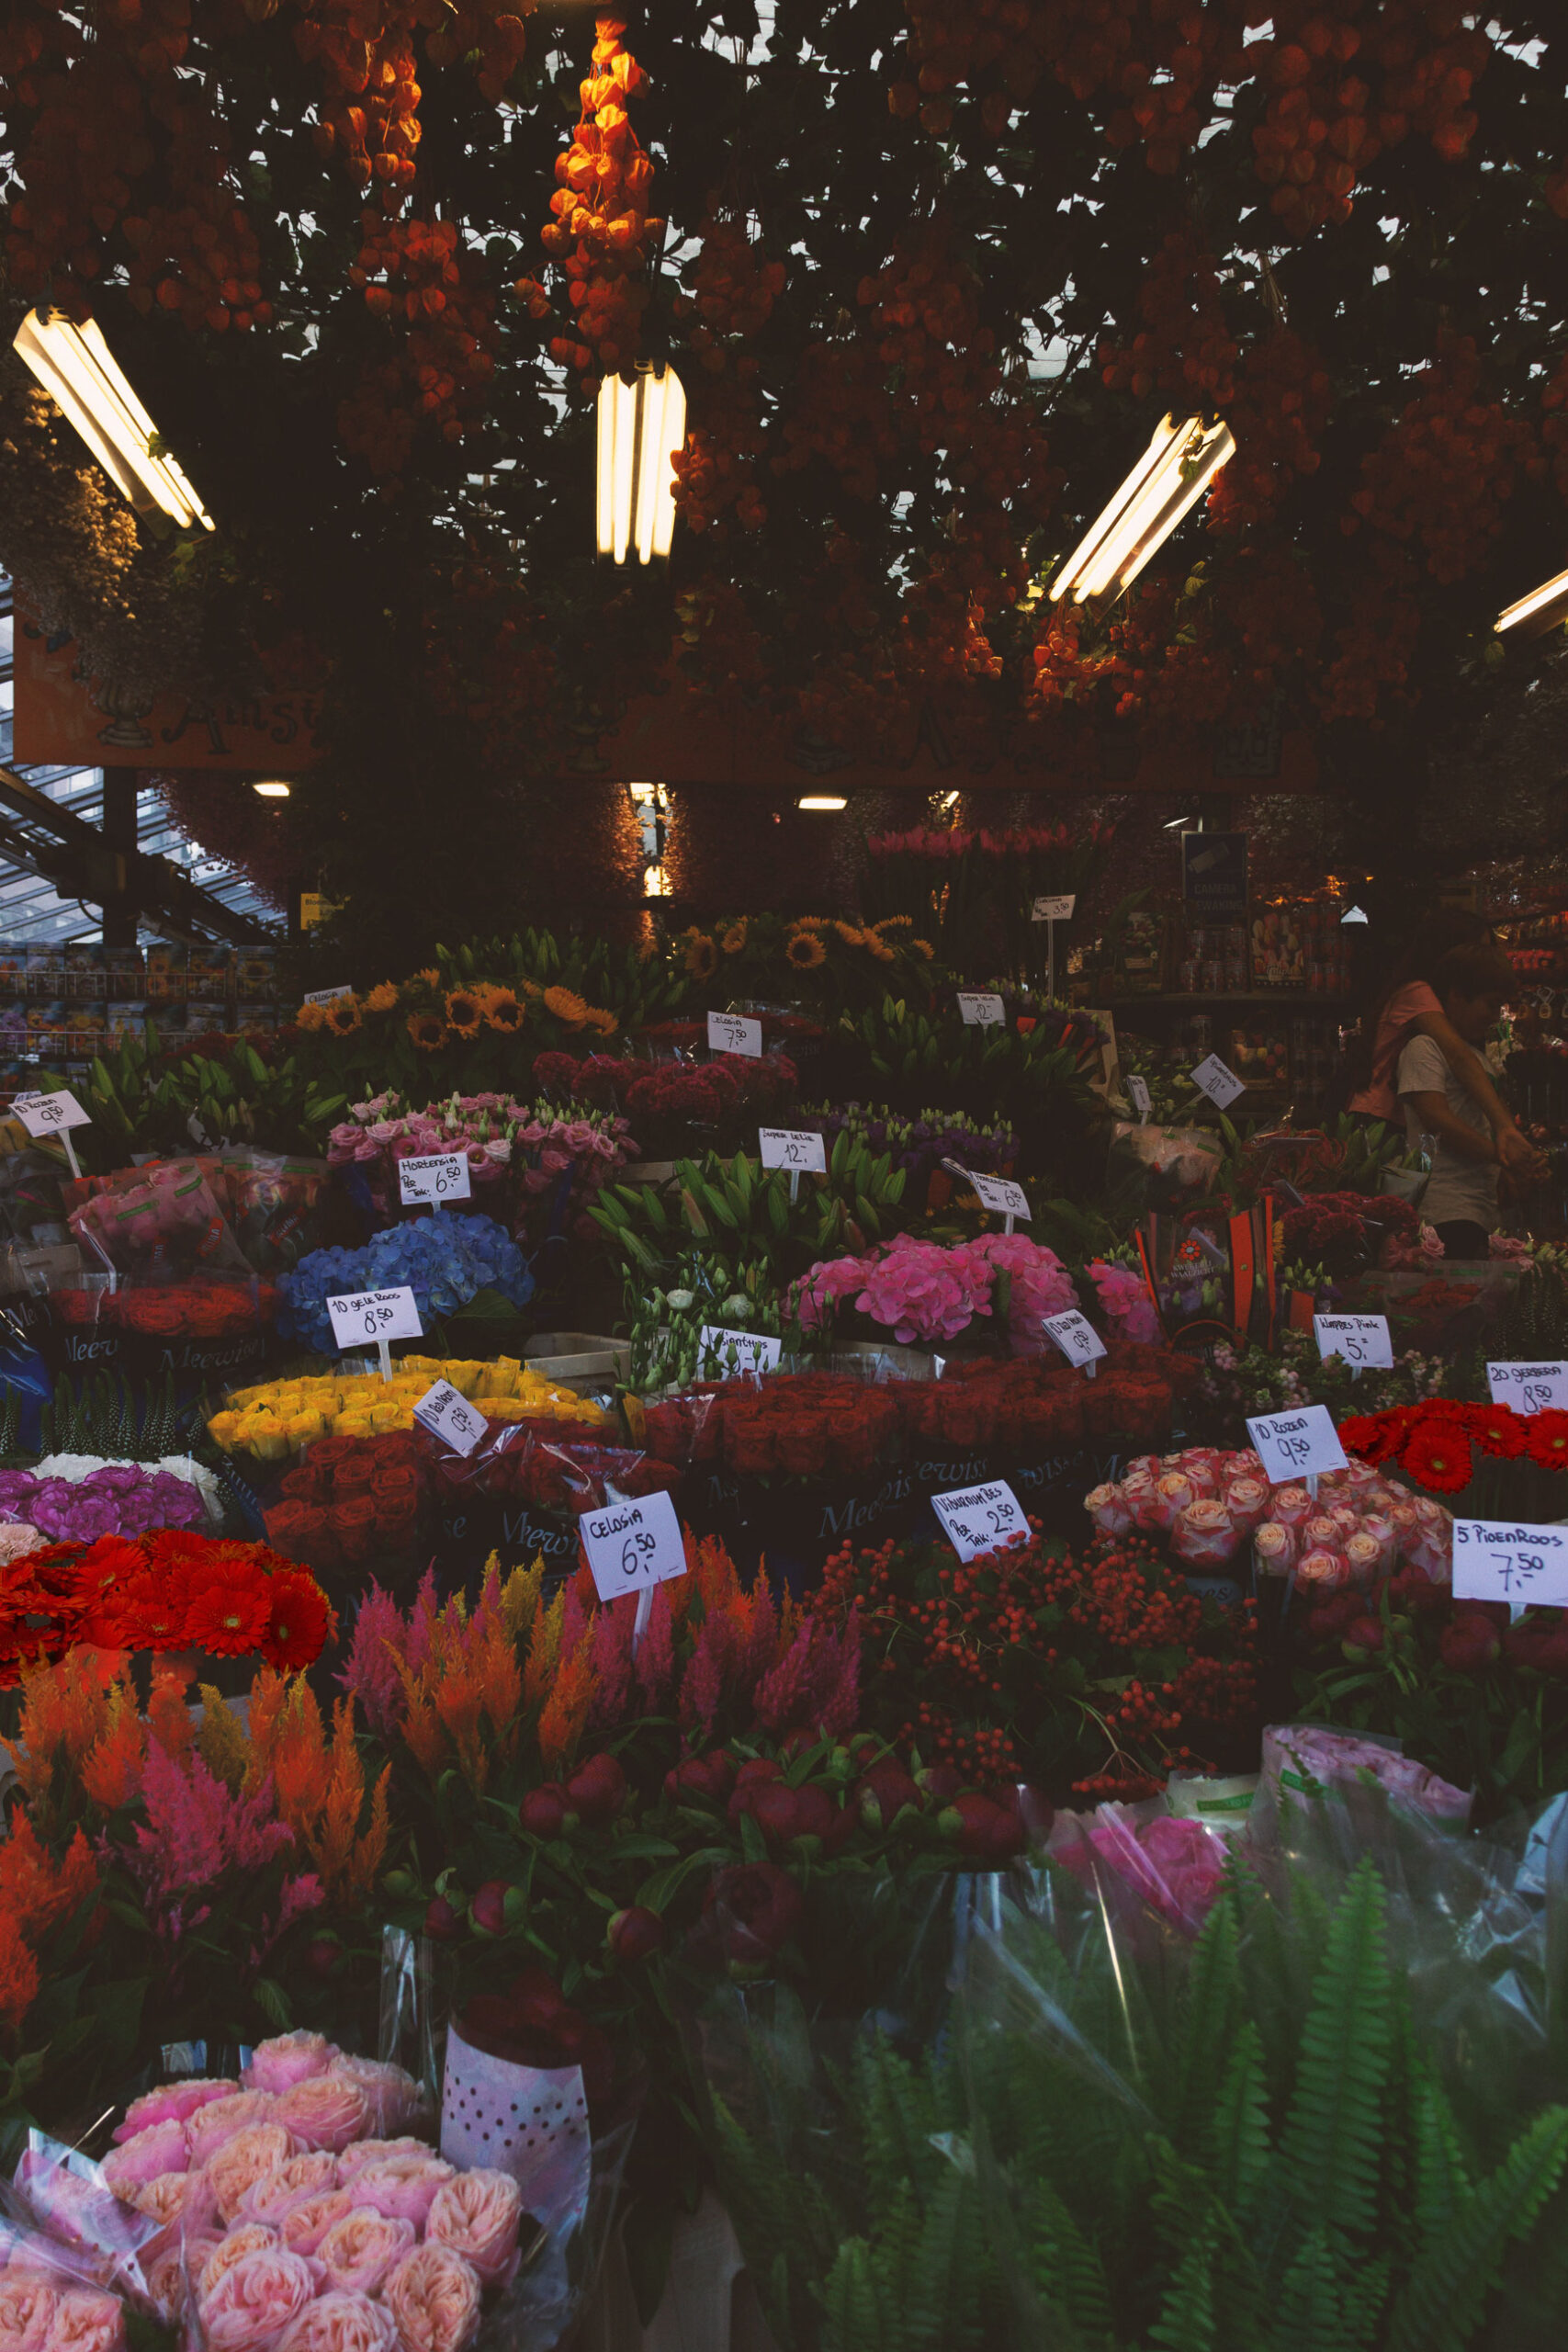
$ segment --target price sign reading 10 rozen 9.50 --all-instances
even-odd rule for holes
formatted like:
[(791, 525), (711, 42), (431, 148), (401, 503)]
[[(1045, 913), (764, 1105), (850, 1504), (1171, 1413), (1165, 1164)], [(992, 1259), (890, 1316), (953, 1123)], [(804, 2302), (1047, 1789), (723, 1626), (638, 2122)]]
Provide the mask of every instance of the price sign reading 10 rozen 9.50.
[(1347, 1459), (1327, 1408), (1312, 1405), (1277, 1415), (1248, 1418), (1246, 1425), (1270, 1484), (1278, 1485), (1347, 1467)]

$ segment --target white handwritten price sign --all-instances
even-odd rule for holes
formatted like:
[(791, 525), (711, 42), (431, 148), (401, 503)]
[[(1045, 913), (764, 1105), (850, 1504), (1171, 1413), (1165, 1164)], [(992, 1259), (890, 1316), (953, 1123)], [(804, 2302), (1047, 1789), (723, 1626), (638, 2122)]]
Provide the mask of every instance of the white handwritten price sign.
[(757, 1374), (775, 1368), (780, 1359), (783, 1342), (776, 1337), (741, 1332), (709, 1324), (700, 1327), (701, 1354), (705, 1364), (716, 1359), (726, 1374)]
[(707, 1039), (710, 1049), (761, 1058), (762, 1052), (761, 1023), (758, 1020), (736, 1014), (710, 1012), (707, 1015)]
[(1245, 1091), (1245, 1083), (1216, 1055), (1211, 1054), (1190, 1072), (1193, 1082), (1223, 1111)]
[(1024, 1514), (1009, 1485), (997, 1481), (934, 1496), (931, 1506), (962, 1562), (967, 1562), (1019, 1538), (1027, 1538), (1031, 1532)]
[(989, 1212), (1032, 1220), (1032, 1213), (1027, 1196), (1021, 1185), (1011, 1180), (966, 1170), (965, 1179), (974, 1189), (983, 1206)]
[(413, 1418), (464, 1457), (471, 1454), (486, 1434), (487, 1421), (480, 1408), (468, 1400), (448, 1381), (439, 1380), (413, 1405)]
[(782, 1168), (792, 1172), (826, 1172), (827, 1165), (823, 1136), (810, 1132), (764, 1128), (759, 1130), (760, 1158), (763, 1169)]
[(1488, 1363), (1487, 1371), (1492, 1402), (1507, 1405), (1519, 1414), (1529, 1415), (1547, 1409), (1568, 1409), (1568, 1363), (1555, 1361), (1531, 1363), (1520, 1362)]
[(1516, 1609), (1531, 1606), (1568, 1607), (1568, 1525), (1506, 1523), (1456, 1519), (1453, 1528), (1452, 1588), (1454, 1600), (1504, 1600)]
[(1076, 893), (1055, 896), (1042, 896), (1034, 899), (1032, 910), (1032, 921), (1036, 922), (1071, 920), (1076, 904)]
[(1139, 1124), (1147, 1124), (1151, 1114), (1152, 1102), (1148, 1087), (1142, 1076), (1131, 1075), (1127, 1080), (1127, 1090), (1132, 1105), (1137, 1116)]
[(1043, 1329), (1074, 1366), (1091, 1366), (1107, 1353), (1105, 1344), (1088, 1319), (1078, 1310), (1066, 1310), (1043, 1317)]
[(583, 1515), (578, 1522), (595, 1587), (601, 1600), (609, 1602), (626, 1594), (637, 1593), (686, 1572), (687, 1566), (679, 1519), (669, 1493), (661, 1491), (633, 1500), (619, 1501)]
[(423, 1335), (412, 1288), (405, 1286), (363, 1294), (329, 1295), (326, 1304), (340, 1350), (364, 1346), (367, 1341), (379, 1343)]
[(412, 1156), (399, 1162), (400, 1197), (403, 1205), (431, 1204), (468, 1199), (471, 1195), (469, 1163), (465, 1153)]
[(1322, 1360), (1337, 1354), (1352, 1369), (1392, 1368), (1393, 1361), (1389, 1326), (1385, 1316), (1327, 1314), (1314, 1316), (1314, 1329)]
[(958, 990), (957, 1001), (964, 1025), (1002, 1025), (1005, 1021), (1005, 1010), (1001, 995), (992, 992), (967, 990)]
[(1347, 1468), (1347, 1459), (1327, 1408), (1312, 1405), (1281, 1414), (1247, 1419), (1247, 1427), (1270, 1485), (1297, 1481), (1323, 1472)]
[(307, 993), (302, 1001), (311, 1005), (325, 1005), (351, 996), (354, 992), (351, 984), (344, 984), (339, 986)]
[(69, 1091), (45, 1091), (28, 1090), (17, 1093), (11, 1108), (28, 1134), (36, 1137), (43, 1137), (91, 1123), (91, 1116)]

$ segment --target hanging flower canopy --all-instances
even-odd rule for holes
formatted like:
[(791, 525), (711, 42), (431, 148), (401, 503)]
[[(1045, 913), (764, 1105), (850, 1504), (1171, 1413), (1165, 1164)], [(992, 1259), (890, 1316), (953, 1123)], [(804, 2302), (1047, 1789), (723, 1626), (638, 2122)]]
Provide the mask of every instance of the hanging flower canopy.
[[(850, 758), (884, 759), (912, 708), (931, 706), (961, 754), (1025, 741), (1052, 773), (1072, 775), (1108, 723), (1166, 738), (1269, 718), (1308, 729), (1434, 725), (1454, 693), (1482, 693), (1502, 655), (1490, 626), (1501, 606), (1562, 569), (1568, 535), (1568, 26), (1555, 6), (1495, 17), (1424, 0), (908, 0), (906, 16), (836, 0), (678, 0), (628, 19), (468, 0), (14, 0), (0, 33), (0, 83), (9, 130), (6, 340), (31, 304), (95, 318), (218, 525), (210, 547), (125, 518), (95, 490), (83, 447), (7, 358), (0, 448), (0, 560), (102, 652), (158, 610), (161, 659), (198, 684), (287, 636), (318, 649), (345, 697), (385, 695), (469, 726), (478, 760), (556, 773), (638, 692), (681, 683), (758, 709)], [(592, 398), (604, 373), (673, 362), (689, 394), (670, 575), (608, 585), (592, 565)], [(1053, 602), (1045, 586), (1166, 413), (1228, 424), (1236, 453), (1126, 594)], [(50, 537), (69, 525), (79, 555), (63, 587)]]

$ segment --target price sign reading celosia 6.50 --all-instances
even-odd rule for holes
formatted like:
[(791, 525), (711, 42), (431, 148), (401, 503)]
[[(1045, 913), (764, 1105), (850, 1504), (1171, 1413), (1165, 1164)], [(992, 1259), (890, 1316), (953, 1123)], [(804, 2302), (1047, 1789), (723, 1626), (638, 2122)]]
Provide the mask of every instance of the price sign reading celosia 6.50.
[(91, 1123), (91, 1117), (69, 1091), (43, 1091), (29, 1090), (17, 1093), (11, 1108), (28, 1134), (36, 1137), (41, 1137)]
[(791, 1131), (763, 1127), (759, 1129), (761, 1164), (765, 1169), (782, 1169), (794, 1172), (826, 1172), (827, 1166), (824, 1141), (822, 1136), (807, 1131)]
[(669, 1493), (660, 1491), (639, 1498), (615, 1503), (583, 1514), (578, 1522), (597, 1593), (606, 1602), (683, 1574), (687, 1566), (679, 1519)]
[(325, 1300), (339, 1350), (405, 1338), (423, 1337), (423, 1328), (412, 1289), (405, 1286), (363, 1294), (332, 1295)]
[(1489, 1362), (1486, 1368), (1493, 1404), (1508, 1406), (1523, 1416), (1549, 1409), (1568, 1409), (1568, 1362), (1555, 1361), (1538, 1363), (1512, 1362)]
[(1531, 1606), (1568, 1607), (1568, 1524), (1524, 1524), (1458, 1520), (1453, 1524), (1452, 1589), (1454, 1599), (1506, 1602), (1516, 1609)]
[(957, 999), (962, 1022), (966, 1025), (1002, 1025), (1005, 1022), (1005, 1008), (1001, 995), (987, 991), (958, 990)]
[(400, 1196), (403, 1205), (468, 1199), (471, 1195), (469, 1164), (465, 1153), (412, 1156), (399, 1161)]
[(710, 1050), (760, 1057), (762, 1053), (762, 1026), (759, 1020), (727, 1012), (710, 1012), (707, 1015), (707, 1039)]
[(1347, 1459), (1327, 1408), (1312, 1406), (1276, 1415), (1247, 1419), (1247, 1427), (1270, 1485), (1281, 1485), (1320, 1473), (1347, 1468)]
[(1078, 1310), (1067, 1310), (1043, 1317), (1043, 1329), (1074, 1366), (1091, 1365), (1108, 1353), (1105, 1344), (1088, 1319)]
[(1032, 1219), (1032, 1213), (1027, 1196), (1021, 1186), (1010, 1180), (972, 1171), (964, 1172), (984, 1207), (989, 1212)]
[(1010, 1487), (1004, 1482), (993, 1481), (933, 1496), (932, 1507), (961, 1561), (967, 1562), (1030, 1533), (1029, 1523)]
[(1314, 1316), (1314, 1327), (1322, 1360), (1337, 1354), (1354, 1370), (1368, 1368), (1391, 1368), (1393, 1362), (1389, 1327), (1385, 1316), (1328, 1314)]
[(446, 1380), (437, 1381), (413, 1407), (413, 1418), (465, 1457), (472, 1453), (485, 1435), (487, 1424), (484, 1414)]

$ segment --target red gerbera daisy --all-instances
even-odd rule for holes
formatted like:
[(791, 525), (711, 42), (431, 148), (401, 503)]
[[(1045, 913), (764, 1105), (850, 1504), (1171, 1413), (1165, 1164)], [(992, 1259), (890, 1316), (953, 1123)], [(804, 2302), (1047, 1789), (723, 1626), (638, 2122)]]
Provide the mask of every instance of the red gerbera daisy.
[(1408, 1408), (1394, 1408), (1371, 1414), (1349, 1417), (1340, 1424), (1338, 1434), (1345, 1451), (1374, 1464), (1382, 1463), (1397, 1451), (1408, 1431), (1411, 1417)]
[(1568, 1469), (1568, 1410), (1547, 1409), (1529, 1417), (1526, 1423), (1528, 1450), (1531, 1460), (1546, 1469)]
[(1440, 1493), (1455, 1493), (1470, 1484), (1473, 1472), (1473, 1454), (1469, 1434), (1461, 1427), (1438, 1425), (1416, 1428), (1407, 1440), (1400, 1454), (1400, 1464), (1427, 1490)]
[(264, 1657), (270, 1666), (288, 1671), (301, 1670), (314, 1662), (327, 1641), (336, 1634), (336, 1618), (319, 1585), (310, 1576), (294, 1568), (272, 1577), (267, 1589), (271, 1607), (260, 1646)]
[(122, 1638), (125, 1646), (157, 1650), (181, 1646), (187, 1611), (185, 1592), (171, 1589), (168, 1579), (144, 1570), (116, 1588), (113, 1598), (117, 1614), (125, 1630)]
[(185, 1643), (217, 1656), (239, 1656), (255, 1649), (267, 1631), (270, 1596), (266, 1587), (243, 1583), (225, 1583), (199, 1588), (191, 1597), (186, 1612)]
[(213, 1546), (209, 1536), (192, 1531), (164, 1528), (152, 1531), (143, 1539), (151, 1561), (159, 1566), (171, 1565), (176, 1562), (210, 1566)]
[(1529, 1420), (1506, 1405), (1494, 1405), (1479, 1408), (1473, 1433), (1483, 1452), (1498, 1458), (1516, 1459), (1524, 1454), (1529, 1443)]

